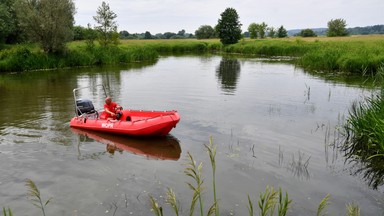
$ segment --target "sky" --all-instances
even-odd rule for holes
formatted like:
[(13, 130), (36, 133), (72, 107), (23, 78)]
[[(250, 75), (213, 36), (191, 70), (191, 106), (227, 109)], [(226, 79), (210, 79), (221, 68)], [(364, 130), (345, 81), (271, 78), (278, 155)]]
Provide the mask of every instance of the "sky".
[[(152, 34), (168, 32), (177, 32), (184, 29), (188, 33), (194, 33), (202, 25), (211, 25), (213, 28), (217, 23), (221, 13), (228, 7), (234, 8), (237, 12), (241, 23), (243, 32), (247, 30), (249, 24), (265, 22), (269, 26), (277, 28), (283, 25), (285, 29), (323, 28), (327, 28), (327, 22), (333, 19), (343, 19), (347, 22), (347, 27), (360, 27), (384, 24), (384, 0), (104, 0), (117, 15), (118, 31), (126, 30), (130, 33), (143, 33), (148, 31)], [(74, 0), (77, 12), (75, 15), (75, 24), (86, 27), (89, 22), (93, 27), (96, 24), (92, 17), (96, 15), (97, 8), (101, 5), (103, 0)]]

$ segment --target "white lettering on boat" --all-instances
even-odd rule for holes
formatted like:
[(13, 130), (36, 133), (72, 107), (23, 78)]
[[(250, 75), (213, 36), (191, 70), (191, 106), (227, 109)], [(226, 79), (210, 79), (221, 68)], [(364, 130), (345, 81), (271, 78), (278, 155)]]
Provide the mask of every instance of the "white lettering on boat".
[(112, 123), (102, 123), (101, 127), (104, 128), (113, 128), (114, 124)]

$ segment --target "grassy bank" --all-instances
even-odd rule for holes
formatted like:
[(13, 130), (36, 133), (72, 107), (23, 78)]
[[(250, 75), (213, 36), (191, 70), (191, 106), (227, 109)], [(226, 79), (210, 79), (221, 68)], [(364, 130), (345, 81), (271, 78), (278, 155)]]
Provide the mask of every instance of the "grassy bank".
[(76, 67), (121, 64), (142, 61), (152, 61), (158, 58), (158, 53), (154, 50), (148, 47), (134, 48), (128, 48), (123, 46), (103, 48), (105, 47), (96, 46), (89, 48), (84, 44), (80, 45), (71, 45), (67, 52), (61, 55), (46, 54), (35, 45), (19, 45), (6, 49), (0, 50), (0, 71), (24, 71), (33, 70), (50, 69)]
[(293, 60), (295, 64), (308, 70), (326, 71), (339, 72), (339, 71), (362, 74), (375, 74), (384, 61), (384, 36), (353, 36), (355, 37), (332, 38), (321, 37), (315, 38), (300, 38), (270, 39), (256, 40), (244, 39), (233, 45), (223, 46), (218, 39), (206, 40), (187, 39), (183, 40), (123, 40), (118, 46), (107, 48), (103, 48), (96, 45), (92, 48), (87, 48), (85, 41), (75, 42), (68, 43), (68, 51), (63, 55), (58, 56), (44, 54), (37, 46), (25, 45), (19, 45), (10, 47), (6, 47), (0, 50), (0, 71), (18, 71), (70, 67), (128, 63), (138, 61), (149, 61), (158, 58), (158, 54), (171, 54), (190, 53), (201, 54), (210, 52), (219, 53), (233, 53), (247, 55), (253, 55), (258, 57), (285, 56), (298, 57)]

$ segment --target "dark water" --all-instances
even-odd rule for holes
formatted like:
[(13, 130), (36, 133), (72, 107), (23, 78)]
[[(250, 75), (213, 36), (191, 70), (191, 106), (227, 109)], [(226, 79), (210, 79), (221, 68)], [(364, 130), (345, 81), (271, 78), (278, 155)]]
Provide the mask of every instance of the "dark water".
[[(205, 183), (204, 199), (207, 207), (212, 204), (211, 169), (204, 144), (208, 144), (210, 136), (218, 146), (216, 159), (217, 167), (217, 182), (220, 211), (223, 215), (247, 215), (247, 194), (253, 199), (255, 208), (260, 193), (264, 191), (267, 185), (286, 190), (293, 201), (289, 215), (315, 215), (320, 201), (330, 193), (329, 215), (345, 215), (345, 204), (354, 202), (360, 206), (362, 215), (384, 215), (384, 196), (382, 187), (375, 191), (367, 185), (367, 179), (350, 174), (356, 169), (345, 163), (341, 153), (337, 149), (339, 136), (338, 129), (346, 118), (352, 102), (370, 95), (372, 90), (361, 87), (363, 80), (345, 83), (310, 75), (289, 64), (274, 62), (264, 62), (257, 59), (238, 59), (215, 56), (201, 57), (165, 57), (150, 65), (128, 65), (122, 68), (91, 68), (57, 71), (30, 72), (0, 75), (0, 134), (0, 207), (10, 207), (15, 215), (41, 215), (40, 210), (32, 205), (26, 196), (25, 178), (32, 179), (41, 191), (43, 199), (53, 198), (46, 208), (47, 215), (151, 215), (149, 200), (149, 195), (156, 197), (168, 216), (171, 208), (165, 205), (166, 189), (171, 187), (180, 201), (184, 215), (188, 212), (192, 194), (185, 183), (192, 181), (183, 174), (188, 151), (192, 154), (197, 162), (203, 162), (203, 172)], [(179, 110), (181, 117), (180, 122), (167, 138), (143, 139), (105, 135), (69, 129), (69, 120), (74, 114), (72, 89), (105, 83), (110, 90), (109, 94), (125, 108), (157, 110)], [(91, 99), (96, 107), (102, 107), (103, 95), (101, 89), (96, 88), (81, 91), (81, 97)], [(119, 148), (110, 149), (111, 144)]]

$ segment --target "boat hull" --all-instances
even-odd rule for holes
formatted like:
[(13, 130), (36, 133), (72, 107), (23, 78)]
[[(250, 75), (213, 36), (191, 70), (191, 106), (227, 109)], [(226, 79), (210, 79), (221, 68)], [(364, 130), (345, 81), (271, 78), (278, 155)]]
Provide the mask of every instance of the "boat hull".
[[(89, 130), (120, 134), (135, 136), (164, 136), (168, 134), (176, 125), (180, 121), (180, 117), (177, 111), (153, 111), (131, 110), (123, 110), (120, 120), (110, 120), (97, 117), (93, 114), (73, 117), (70, 122), (70, 126), (74, 128), (80, 128)], [(98, 115), (103, 117), (103, 112)]]

